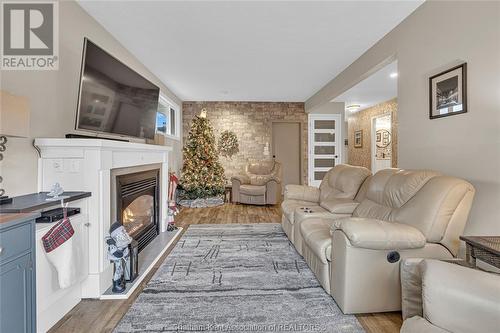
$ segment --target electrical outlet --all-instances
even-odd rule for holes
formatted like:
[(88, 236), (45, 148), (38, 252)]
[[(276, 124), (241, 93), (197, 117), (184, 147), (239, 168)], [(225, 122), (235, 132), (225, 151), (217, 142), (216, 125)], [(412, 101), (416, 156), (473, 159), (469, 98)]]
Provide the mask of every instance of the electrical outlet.
[(79, 173), (80, 171), (80, 161), (76, 159), (66, 159), (63, 161), (64, 167), (64, 172), (71, 173)]

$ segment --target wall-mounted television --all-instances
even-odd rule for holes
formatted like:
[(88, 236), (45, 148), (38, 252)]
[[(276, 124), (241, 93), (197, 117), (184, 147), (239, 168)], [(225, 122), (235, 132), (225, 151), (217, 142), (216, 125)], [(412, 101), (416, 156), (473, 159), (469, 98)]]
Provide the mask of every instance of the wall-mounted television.
[(75, 128), (79, 130), (133, 137), (153, 139), (155, 134), (158, 104), (160, 89), (154, 84), (105, 51), (85, 37), (84, 44), (76, 122)]

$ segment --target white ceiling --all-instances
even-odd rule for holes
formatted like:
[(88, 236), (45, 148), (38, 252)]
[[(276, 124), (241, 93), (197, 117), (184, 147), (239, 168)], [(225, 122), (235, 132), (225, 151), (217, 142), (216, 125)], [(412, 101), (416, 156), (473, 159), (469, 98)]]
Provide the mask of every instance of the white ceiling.
[(373, 74), (334, 99), (333, 102), (344, 102), (346, 107), (354, 104), (361, 105), (359, 111), (391, 99), (397, 96), (397, 78), (390, 77), (392, 73), (397, 73), (397, 62), (393, 62)]
[(283, 101), (304, 101), (320, 89), (393, 28), (424, 1), (291, 1), (232, 1), (80, 1), (80, 5), (99, 22), (156, 75), (182, 100)]

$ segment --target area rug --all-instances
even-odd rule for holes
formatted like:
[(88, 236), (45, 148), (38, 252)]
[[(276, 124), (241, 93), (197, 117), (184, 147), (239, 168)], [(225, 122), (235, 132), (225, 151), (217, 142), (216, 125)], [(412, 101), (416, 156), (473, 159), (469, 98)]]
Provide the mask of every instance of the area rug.
[(223, 225), (191, 225), (117, 326), (114, 332), (196, 332), (213, 331), (236, 332), (301, 332), (365, 332), (355, 316), (342, 314), (335, 302), (322, 288), (310, 269), (288, 240), (279, 224), (227, 224)]

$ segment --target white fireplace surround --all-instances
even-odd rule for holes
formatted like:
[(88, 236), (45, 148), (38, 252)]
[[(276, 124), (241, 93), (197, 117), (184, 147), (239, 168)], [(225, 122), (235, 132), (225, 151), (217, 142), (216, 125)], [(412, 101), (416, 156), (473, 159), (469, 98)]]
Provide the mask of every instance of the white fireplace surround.
[(93, 194), (88, 200), (89, 240), (89, 275), (82, 285), (82, 298), (99, 298), (111, 284), (112, 272), (112, 267), (107, 258), (106, 249), (104, 238), (108, 233), (113, 211), (112, 190), (113, 182), (112, 177), (124, 167), (129, 172), (142, 171), (149, 168), (160, 168), (160, 232), (164, 232), (161, 227), (166, 225), (167, 213), (168, 173), (168, 157), (172, 147), (137, 143), (123, 142), (99, 139), (64, 139), (40, 138), (35, 140), (35, 146), (39, 147), (41, 155), (38, 166), (38, 191), (48, 191), (55, 182), (59, 182), (66, 191), (87, 191)]

